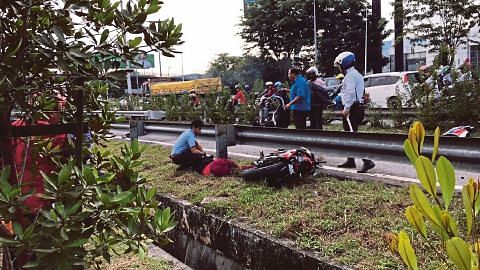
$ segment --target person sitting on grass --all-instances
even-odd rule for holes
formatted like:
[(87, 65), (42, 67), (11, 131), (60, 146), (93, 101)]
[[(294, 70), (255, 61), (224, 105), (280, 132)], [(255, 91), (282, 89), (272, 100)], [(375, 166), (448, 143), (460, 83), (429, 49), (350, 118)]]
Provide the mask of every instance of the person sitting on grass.
[(196, 139), (196, 135), (200, 135), (203, 124), (202, 120), (196, 119), (191, 122), (191, 128), (185, 131), (179, 136), (174, 145), (171, 153), (170, 157), (175, 164), (180, 165), (176, 170), (181, 170), (192, 169), (200, 173), (201, 173), (202, 169), (213, 160), (212, 156), (205, 153), (202, 146), (198, 142)]

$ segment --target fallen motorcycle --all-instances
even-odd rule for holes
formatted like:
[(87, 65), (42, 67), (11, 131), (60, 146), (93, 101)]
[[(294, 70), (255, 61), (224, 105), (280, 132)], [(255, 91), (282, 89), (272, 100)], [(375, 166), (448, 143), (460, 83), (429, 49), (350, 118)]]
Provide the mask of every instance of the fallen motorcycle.
[(253, 167), (244, 170), (240, 172), (240, 176), (246, 181), (265, 181), (271, 185), (281, 185), (290, 181), (296, 180), (313, 175), (318, 164), (313, 153), (311, 153), (309, 149), (302, 147), (302, 148), (289, 150), (281, 149), (265, 156), (262, 151), (260, 154), (260, 158), (253, 162)]

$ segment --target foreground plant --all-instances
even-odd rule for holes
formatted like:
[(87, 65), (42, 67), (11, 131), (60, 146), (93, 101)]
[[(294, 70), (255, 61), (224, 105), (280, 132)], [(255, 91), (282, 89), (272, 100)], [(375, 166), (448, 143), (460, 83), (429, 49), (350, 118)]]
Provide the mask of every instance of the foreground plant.
[[(423, 125), (419, 122), (415, 122), (409, 130), (408, 138), (404, 143), (404, 149), (407, 156), (416, 169), (418, 178), (425, 192), (416, 184), (410, 185), (409, 192), (413, 204), (405, 209), (405, 216), (410, 224), (445, 264), (453, 264), (459, 269), (479, 269), (480, 237), (478, 230), (478, 216), (480, 208), (480, 181), (471, 179), (463, 186), (462, 195), (466, 223), (464, 228), (454, 217), (452, 203), (454, 197), (456, 177), (454, 168), (449, 160), (443, 156), (437, 158), (440, 138), (440, 128), (435, 129), (433, 151), (430, 158), (422, 154), (425, 132)], [(402, 231), (397, 234), (388, 234), (387, 239), (390, 249), (401, 257), (408, 269), (419, 269), (416, 255), (411, 243), (410, 238), (406, 232)], [(440, 185), (441, 197), (437, 193), (437, 181)]]
[[(160, 243), (165, 243), (170, 240), (164, 235), (175, 226), (170, 209), (159, 210), (159, 204), (155, 199), (156, 189), (147, 187), (147, 180), (138, 174), (137, 169), (142, 165), (141, 152), (136, 141), (130, 146), (124, 145), (121, 150), (121, 155), (114, 156), (107, 150), (100, 148), (94, 149), (92, 163), (80, 169), (68, 162), (57, 174), (49, 175), (43, 173), (45, 190), (43, 194), (22, 194), (20, 185), (11, 185), (8, 181), (10, 171), (8, 167), (2, 170), (0, 180), (1, 191), (0, 196), (0, 214), (6, 224), (12, 224), (12, 230), (0, 237), (0, 243), (12, 257), (27, 256), (28, 263), (22, 268), (49, 269), (68, 269), (93, 264), (99, 268), (101, 264), (100, 256), (108, 262), (112, 253), (117, 253), (117, 248), (121, 248), (123, 253), (138, 252), (142, 258), (148, 250), (147, 244), (152, 242), (151, 238)], [(39, 196), (43, 201), (43, 208), (36, 210), (26, 206), (23, 201), (33, 196)], [(8, 262), (12, 268), (16, 264), (13, 259)]]

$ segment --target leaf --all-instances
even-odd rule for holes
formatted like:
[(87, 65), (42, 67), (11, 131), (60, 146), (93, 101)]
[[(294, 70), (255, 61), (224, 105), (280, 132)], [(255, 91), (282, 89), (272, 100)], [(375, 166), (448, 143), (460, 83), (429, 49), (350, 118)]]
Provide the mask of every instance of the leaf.
[(454, 237), (446, 241), (446, 247), (447, 253), (449, 257), (456, 266), (461, 270), (470, 270), (472, 264), (471, 260), (472, 256), (471, 257), (472, 252), (469, 247), (467, 243), (462, 239), (458, 237)]
[(57, 37), (59, 40), (60, 41), (65, 44), (66, 42), (64, 34), (62, 30), (59, 26), (55, 25), (51, 27), (53, 28), (52, 29), (54, 33)]
[(71, 167), (69, 166), (63, 166), (58, 175), (58, 181), (59, 185), (61, 185), (66, 182), (66, 181), (70, 179), (71, 175)]
[(436, 164), (438, 180), (441, 188), (442, 194), (443, 199), (445, 203), (445, 209), (448, 209), (454, 193), (456, 180), (455, 175), (455, 171), (453, 166), (450, 161), (443, 156), (441, 156), (438, 160)]
[(414, 164), (415, 166), (415, 161), (416, 161), (418, 156), (416, 154), (412, 146), (411, 142), (407, 139), (405, 139), (403, 146), (405, 154), (406, 154), (413, 166)]
[(8, 48), (10, 49), (8, 49), (6, 54), (5, 59), (10, 57), (16, 53), (18, 52), (18, 51), (21, 47), (23, 40), (24, 39), (20, 39), (17, 45), (14, 49), (10, 50), (11, 47)]
[(424, 187), (428, 193), (430, 193), (433, 197), (437, 197), (436, 192), (436, 176), (434, 168), (430, 160), (427, 158), (423, 156), (419, 156), (416, 161), (415, 163), (415, 167), (417, 172), (417, 176)]
[(109, 29), (105, 29), (102, 33), (101, 35), (100, 42), (99, 44), (102, 45), (107, 39), (109, 35)]
[(68, 248), (78, 247), (82, 246), (88, 242), (88, 239), (79, 239), (72, 241), (67, 243), (67, 244), (64, 245), (64, 247), (70, 247)]
[(131, 194), (132, 196), (131, 192), (128, 191), (122, 192), (118, 194), (114, 195), (110, 202), (113, 203), (120, 203), (130, 198)]
[(432, 161), (433, 163), (438, 153), (439, 144), (440, 134), (440, 129), (438, 126), (435, 130), (434, 137), (434, 142), (432, 154)]
[(409, 237), (404, 231), (401, 231), (398, 235), (398, 251), (403, 261), (408, 268), (408, 269), (412, 270), (416, 270), (418, 269), (417, 260), (415, 253), (411, 245)]
[(416, 185), (412, 184), (409, 191), (411, 200), (413, 201), (416, 208), (419, 212), (433, 223), (437, 225), (438, 226), (442, 226), (441, 222), (435, 213), (421, 189)]
[(415, 207), (416, 206), (410, 206), (406, 208), (405, 214), (407, 219), (412, 226), (425, 238), (427, 238), (427, 233), (425, 223), (423, 218), (419, 212)]
[(20, 243), (19, 241), (5, 238), (4, 237), (0, 237), (0, 244), (3, 244), (9, 246), (15, 245)]
[(38, 261), (31, 261), (27, 263), (22, 266), (24, 268), (37, 268), (40, 264), (40, 262)]
[(420, 155), (423, 148), (425, 134), (425, 130), (423, 124), (420, 122), (415, 122), (414, 126), (415, 130), (416, 140), (418, 144), (418, 151), (419, 155)]
[(128, 41), (128, 45), (130, 48), (134, 48), (138, 46), (142, 41), (142, 37), (135, 37), (135, 38)]
[(442, 215), (441, 216), (441, 220), (444, 228), (447, 229), (448, 234), (454, 236), (458, 236), (458, 230), (456, 222), (452, 216), (447, 212), (449, 211), (443, 211)]
[(16, 235), (21, 239), (23, 239), (23, 229), (22, 225), (16, 222), (14, 222), (13, 225), (13, 229), (14, 235)]
[(408, 140), (409, 140), (411, 144), (415, 154), (418, 156), (420, 155), (418, 149), (418, 143), (416, 137), (416, 131), (415, 124), (418, 122), (415, 122), (409, 130), (408, 136)]
[(148, 202), (149, 201), (152, 199), (156, 192), (156, 188), (152, 188), (148, 190), (146, 196), (145, 200)]
[(467, 237), (469, 237), (470, 236), (473, 224), (473, 213), (472, 202), (470, 196), (473, 196), (473, 187), (474, 186), (469, 183), (465, 185), (464, 185), (462, 189), (462, 197), (464, 205), (466, 218), (467, 232)]

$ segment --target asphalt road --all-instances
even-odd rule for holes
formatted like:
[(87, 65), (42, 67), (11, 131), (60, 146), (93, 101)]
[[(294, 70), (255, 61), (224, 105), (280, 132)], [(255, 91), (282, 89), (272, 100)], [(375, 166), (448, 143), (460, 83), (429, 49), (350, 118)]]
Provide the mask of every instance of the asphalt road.
[[(362, 177), (369, 177), (380, 179), (386, 179), (390, 181), (417, 182), (416, 177), (416, 172), (411, 164), (381, 161), (375, 161), (376, 166), (367, 173), (362, 175)], [(267, 146), (237, 145), (228, 147), (228, 151), (229, 157), (240, 159), (253, 160), (259, 157), (259, 152), (269, 153), (283, 146), (280, 145), (276, 146)], [(321, 165), (325, 169), (334, 172), (344, 173), (353, 177), (358, 176), (357, 169), (342, 169), (336, 167), (345, 161), (345, 157), (339, 157), (325, 152), (323, 153), (314, 153), (317, 158), (322, 159), (327, 162)], [(158, 144), (171, 148), (179, 135), (171, 133), (151, 133), (138, 138), (141, 142)], [(463, 184), (471, 177), (475, 179), (480, 178), (480, 173), (476, 172), (470, 172), (463, 170), (456, 170), (457, 183), (457, 189), (460, 189)], [(198, 137), (199, 143), (204, 147), (205, 151), (210, 153), (215, 154), (215, 143), (214, 138), (204, 137)], [(119, 138), (127, 132), (126, 130), (113, 130), (112, 132)], [(357, 168), (360, 169), (362, 165), (362, 160), (356, 160)]]

